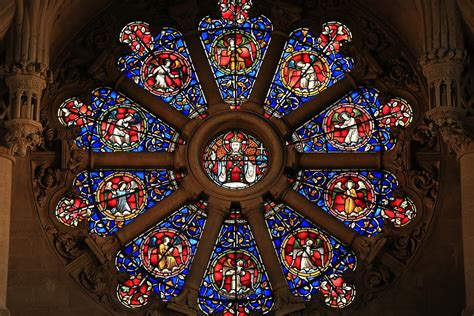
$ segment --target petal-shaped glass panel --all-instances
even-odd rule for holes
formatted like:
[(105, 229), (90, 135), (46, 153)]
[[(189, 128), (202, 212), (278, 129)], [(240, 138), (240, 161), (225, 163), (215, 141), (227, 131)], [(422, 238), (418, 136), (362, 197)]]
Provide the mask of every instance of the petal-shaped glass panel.
[(395, 193), (399, 185), (394, 175), (386, 171), (370, 170), (305, 170), (299, 172), (293, 188), (298, 192), (330, 214), (335, 217), (360, 234), (367, 236), (377, 235), (382, 231), (384, 219), (391, 221), (396, 226), (402, 226), (407, 224), (416, 216), (416, 210), (414, 204), (408, 197), (398, 197)]
[(109, 88), (98, 88), (92, 92), (92, 97), (90, 105), (85, 104), (77, 98), (71, 98), (65, 101), (60, 107), (58, 113), (61, 123), (67, 127), (79, 127), (80, 131), (76, 141), (77, 147), (96, 152), (113, 152), (117, 151), (140, 152), (173, 152), (176, 144), (182, 143), (178, 133), (167, 124), (123, 95)]
[(201, 39), (218, 85), (223, 100), (234, 108), (238, 108), (240, 104), (248, 99), (268, 46), (273, 26), (267, 17), (263, 16), (248, 18), (248, 11), (251, 5), (251, 1), (220, 1), (220, 7), (222, 15), (221, 19), (204, 18), (200, 23)]
[(121, 57), (118, 62), (118, 68), (141, 87), (158, 96), (163, 100), (190, 118), (206, 116), (206, 100), (199, 82), (187, 47), (180, 32), (172, 28), (165, 27), (156, 37), (151, 36), (149, 25), (143, 22), (132, 22), (125, 26), (120, 35), (120, 41), (129, 45), (132, 50), (131, 54)]
[(317, 39), (307, 28), (297, 29), (291, 33), (283, 52), (264, 105), (267, 117), (281, 117), (296, 109), (307, 101), (313, 98), (322, 91), (343, 78), (345, 72), (349, 72), (353, 66), (353, 60), (349, 57), (344, 56), (340, 51), (341, 45), (345, 42), (350, 42), (352, 38), (350, 30), (344, 25), (338, 22), (329, 22), (324, 24), (321, 33)]
[(371, 88), (362, 87), (348, 94), (320, 114), (303, 125), (293, 133), (292, 137), (294, 145), (299, 152), (336, 152), (345, 151), (378, 152), (384, 150), (390, 150), (395, 146), (396, 138), (391, 130), (396, 127), (402, 128), (407, 126), (411, 123), (413, 114), (411, 106), (404, 100), (400, 98), (395, 98), (384, 104), (380, 100), (378, 90)]
[(270, 311), (273, 305), (272, 292), (270, 284), (248, 223), (242, 218), (239, 210), (232, 210), (230, 216), (224, 223), (220, 232), (205, 275), (200, 288), (198, 302), (201, 311), (208, 315), (221, 312), (227, 315), (247, 315), (251, 313), (266, 313)]
[(205, 212), (206, 208), (206, 202), (199, 201), (182, 207), (151, 229), (142, 234), (124, 247), (116, 256), (116, 266), (119, 271), (129, 273), (132, 278), (140, 276), (143, 282), (151, 285), (154, 291), (158, 294), (162, 301), (167, 301), (180, 294), (198, 245), (207, 216)]
[(345, 283), (341, 275), (347, 270), (355, 270), (357, 264), (355, 254), (346, 246), (309, 221), (287, 206), (268, 201), (265, 205), (265, 214), (266, 222), (285, 275), (291, 290), (294, 294), (308, 300), (321, 289), (322, 294), (327, 297), (333, 295), (333, 291), (337, 291), (339, 286), (344, 284), (344, 291), (340, 293), (348, 306), (355, 296), (355, 289), (353, 285)]
[(80, 172), (72, 182), (80, 197), (74, 198), (65, 197), (59, 201), (56, 212), (58, 220), (71, 226), (77, 226), (77, 221), (88, 219), (90, 232), (103, 236), (110, 235), (129, 223), (136, 217), (176, 190), (180, 176), (171, 171), (161, 170), (95, 170)]

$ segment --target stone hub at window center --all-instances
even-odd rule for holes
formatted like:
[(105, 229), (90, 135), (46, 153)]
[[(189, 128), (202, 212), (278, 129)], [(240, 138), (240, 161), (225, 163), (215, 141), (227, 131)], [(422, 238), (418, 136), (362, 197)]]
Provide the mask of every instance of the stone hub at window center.
[(255, 184), (265, 176), (269, 166), (268, 151), (262, 142), (254, 136), (241, 130), (231, 130), (220, 134), (209, 143), (204, 150), (202, 158), (203, 167), (207, 175), (219, 186), (230, 189), (245, 189)]

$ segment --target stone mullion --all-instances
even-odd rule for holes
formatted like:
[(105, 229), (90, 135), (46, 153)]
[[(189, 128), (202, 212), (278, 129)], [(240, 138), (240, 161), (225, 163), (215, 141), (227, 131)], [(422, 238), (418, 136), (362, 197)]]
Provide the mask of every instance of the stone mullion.
[(114, 87), (132, 100), (170, 125), (176, 130), (182, 132), (185, 126), (190, 120), (180, 112), (172, 107), (170, 105), (134, 83), (124, 75), (120, 75), (117, 73), (115, 77), (119, 78)]
[(223, 224), (224, 220), (230, 209), (229, 203), (212, 198), (210, 198), (207, 208), (208, 216), (203, 230), (201, 239), (199, 242), (191, 267), (187, 276), (185, 285), (182, 293), (168, 304), (168, 308), (190, 315), (196, 315), (199, 310), (197, 303), (199, 290), (203, 277), (205, 273), (220, 231)]
[(242, 208), (249, 224), (261, 256), (273, 290), (276, 307), (279, 315), (283, 315), (306, 308), (300, 299), (291, 294), (289, 286), (281, 268), (281, 264), (278, 258), (270, 235), (268, 231), (263, 212), (263, 201), (259, 200), (257, 203), (253, 203), (249, 206), (246, 206), (246, 203), (242, 203)]
[(298, 193), (291, 189), (282, 196), (282, 202), (286, 204), (296, 211), (300, 213), (312, 222), (325, 230), (334, 237), (338, 238), (341, 242), (350, 247), (354, 250), (360, 260), (370, 263), (377, 254), (386, 241), (384, 238), (366, 237), (360, 235), (334, 217), (330, 215)]
[(382, 165), (382, 156), (380, 152), (376, 153), (301, 153), (297, 155), (298, 163), (299, 168), (304, 169), (371, 169), (380, 170)]
[(2, 206), (0, 210), (0, 315), (10, 315), (6, 305), (7, 294), (8, 264), (9, 257), (10, 227), (11, 199), (13, 165), (15, 160), (8, 149), (2, 147), (0, 153), (0, 175), (2, 179), (0, 183), (0, 202)]
[(315, 97), (303, 104), (295, 110), (282, 118), (282, 119), (288, 126), (288, 130), (292, 132), (317, 115), (344, 96), (346, 94), (357, 87), (353, 78), (347, 75), (343, 79), (337, 82), (332, 86), (324, 90)]
[(122, 152), (104, 153), (92, 152), (91, 154), (90, 163), (91, 169), (117, 169), (115, 168), (125, 169), (129, 168), (136, 169), (158, 168), (167, 169), (173, 169), (174, 163), (174, 153), (168, 152)]
[(203, 46), (200, 39), (200, 32), (195, 30), (185, 33), (183, 37), (189, 49), (192, 61), (207, 102), (208, 111), (212, 114), (214, 106), (222, 105), (223, 102), (210, 65)]
[(271, 40), (256, 79), (248, 102), (256, 104), (263, 107), (266, 96), (271, 84), (276, 70), (277, 70), (281, 55), (287, 40), (288, 40), (288, 36), (287, 32), (277, 31), (272, 32)]

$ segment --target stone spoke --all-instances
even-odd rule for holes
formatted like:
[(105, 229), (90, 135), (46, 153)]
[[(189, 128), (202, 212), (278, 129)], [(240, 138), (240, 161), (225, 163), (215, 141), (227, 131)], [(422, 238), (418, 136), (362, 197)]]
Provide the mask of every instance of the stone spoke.
[(292, 132), (314, 117), (316, 116), (328, 107), (341, 98), (346, 94), (357, 87), (353, 78), (347, 73), (344, 78), (336, 83), (332, 86), (324, 90), (316, 96), (303, 104), (298, 108), (282, 118), (283, 121), (286, 122), (289, 131)]
[(182, 132), (186, 125), (190, 120), (190, 119), (177, 110), (170, 106), (170, 105), (139, 86), (133, 82), (125, 75), (116, 70), (114, 73), (113, 77), (117, 78), (115, 88), (123, 94), (130, 98), (132, 100), (170, 125), (175, 129)]
[(208, 110), (212, 114), (214, 106), (222, 105), (223, 102), (210, 65), (202, 44), (201, 44), (199, 31), (190, 31), (183, 36), (188, 47), (194, 67), (196, 72), (207, 102)]
[(281, 56), (281, 54), (288, 38), (288, 35), (280, 31), (274, 31), (271, 36), (271, 40), (264, 58), (260, 69), (256, 79), (248, 102), (250, 102), (261, 106), (263, 105), (268, 91), (272, 82), (274, 73), (277, 69)]
[(305, 307), (301, 299), (291, 294), (289, 286), (281, 268), (281, 264), (274, 249), (275, 249), (270, 235), (268, 231), (263, 212), (263, 198), (258, 198), (257, 200), (242, 202), (241, 205), (244, 215), (249, 223), (251, 230), (253, 234), (271, 284), (274, 294), (276, 308), (280, 314), (286, 314), (295, 311), (304, 309)]
[(113, 169), (117, 168), (124, 169), (130, 168), (135, 169), (173, 169), (174, 163), (174, 153), (168, 152), (122, 152), (102, 153), (92, 152), (90, 162), (91, 169)]
[(378, 170), (381, 169), (382, 161), (382, 155), (379, 151), (378, 153), (298, 153), (297, 158), (298, 168), (303, 170), (314, 169), (374, 169)]
[(370, 263), (374, 258), (386, 242), (385, 238), (365, 237), (360, 235), (334, 217), (324, 211), (319, 207), (298, 193), (291, 189), (289, 189), (282, 195), (282, 202), (290, 206), (293, 210), (298, 212), (342, 242), (353, 249), (360, 260)]
[(220, 200), (221, 199), (210, 198), (208, 202), (207, 211), (208, 215), (204, 229), (190, 269), (186, 278), (186, 282), (182, 293), (168, 304), (168, 308), (191, 315), (199, 310), (197, 305), (198, 291), (205, 273), (220, 231), (223, 224), (224, 220), (230, 209), (230, 203)]

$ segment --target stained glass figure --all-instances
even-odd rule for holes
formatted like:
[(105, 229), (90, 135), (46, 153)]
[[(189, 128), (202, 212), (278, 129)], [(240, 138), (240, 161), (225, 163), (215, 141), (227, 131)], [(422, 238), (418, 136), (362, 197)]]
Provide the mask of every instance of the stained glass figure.
[(167, 301), (176, 296), (182, 291), (186, 276), (198, 245), (207, 216), (205, 212), (207, 205), (205, 201), (200, 201), (184, 206), (170, 215), (154, 227), (133, 240), (118, 253), (116, 259), (117, 270), (128, 273), (132, 276), (140, 275), (153, 289), (163, 301)]
[(270, 311), (273, 305), (271, 287), (265, 271), (262, 266), (262, 262), (248, 223), (242, 217), (239, 209), (233, 209), (228, 219), (226, 219), (220, 232), (205, 275), (200, 288), (198, 302), (201, 311), (207, 315), (222, 312), (226, 315), (248, 315), (252, 313), (266, 313)]
[(299, 152), (321, 152), (354, 151), (377, 152), (383, 150), (390, 150), (395, 146), (396, 140), (392, 133), (393, 128), (403, 128), (411, 124), (413, 113), (411, 107), (405, 100), (398, 98), (391, 99), (388, 103), (382, 104), (379, 97), (379, 93), (376, 89), (363, 87), (350, 93), (323, 112), (306, 123), (294, 132), (292, 136), (294, 145)]
[[(268, 200), (265, 204), (265, 217), (268, 228), (291, 291), (296, 295), (308, 300), (320, 290), (324, 296), (330, 297), (339, 292), (339, 280), (344, 280), (342, 274), (348, 270), (355, 270), (357, 264), (355, 254), (346, 246), (309, 221), (287, 206)], [(351, 293), (346, 293), (345, 299), (346, 305), (350, 304), (355, 294), (354, 285), (348, 285), (352, 289)], [(333, 306), (331, 298), (325, 300), (329, 306)], [(337, 278), (338, 282), (334, 282)]]
[(239, 130), (233, 130), (219, 135), (208, 145), (203, 154), (203, 167), (210, 178), (218, 185), (226, 188), (235, 189), (244, 189), (258, 182), (265, 175), (268, 165), (268, 153), (262, 142), (252, 135)]
[(127, 280), (117, 286), (117, 297), (119, 301), (125, 306), (129, 308), (138, 308), (143, 306), (147, 304), (149, 300), (149, 297), (152, 292), (152, 284), (145, 278), (143, 278), (141, 274), (136, 274), (138, 275), (133, 275)]
[(248, 0), (220, 0), (219, 4), (221, 15), (221, 19), (204, 18), (200, 23), (201, 39), (208, 57), (223, 100), (233, 108), (239, 108), (240, 104), (248, 99), (269, 43), (272, 29), (271, 22), (264, 16), (253, 18), (248, 18), (248, 11), (253, 3)]
[(352, 35), (349, 29), (344, 25), (338, 22), (328, 22), (323, 25), (321, 33), (317, 39), (307, 28), (298, 29), (292, 32), (281, 57), (279, 65), (274, 77), (264, 105), (267, 117), (281, 117), (296, 109), (322, 91), (343, 78), (345, 73), (351, 71), (353, 67), (353, 60), (343, 55), (340, 51), (342, 44), (351, 41)]
[(142, 22), (131, 22), (124, 27), (120, 35), (120, 41), (129, 45), (132, 50), (131, 54), (121, 57), (118, 62), (119, 69), (140, 86), (154, 94), (190, 118), (207, 116), (206, 111), (206, 100), (194, 69), (189, 52), (181, 34), (177, 30), (165, 27), (156, 37), (152, 37), (148, 23)]
[(78, 147), (97, 152), (127, 151), (138, 152), (147, 151), (151, 152), (174, 151), (176, 145), (183, 142), (176, 131), (157, 117), (145, 110), (123, 95), (109, 88), (100, 88), (93, 91), (90, 105), (85, 104), (77, 98), (68, 99), (59, 108), (58, 115), (61, 123), (68, 127), (81, 127), (76, 143)]
[(394, 175), (386, 171), (368, 170), (351, 171), (347, 170), (333, 170), (329, 171), (317, 170), (304, 170), (299, 173), (293, 187), (297, 191), (311, 201), (359, 233), (366, 236), (378, 235), (382, 230), (385, 218), (390, 221), (397, 227), (408, 224), (415, 216), (416, 210), (412, 201), (407, 197), (402, 197), (394, 195), (399, 185)]
[(81, 221), (86, 220), (91, 217), (93, 207), (88, 205), (88, 201), (86, 199), (79, 197), (64, 197), (58, 202), (55, 214), (57, 219), (62, 223), (67, 226), (73, 227), (77, 227)]
[(94, 170), (80, 172), (73, 181), (73, 185), (79, 194), (78, 198), (73, 199), (65, 197), (59, 201), (56, 210), (56, 215), (59, 221), (70, 226), (77, 226), (79, 221), (88, 220), (90, 232), (103, 236), (110, 235), (129, 223), (137, 216), (154, 205), (177, 189), (177, 182), (182, 176), (171, 171), (161, 170), (142, 170), (138, 171), (130, 170), (125, 171), (113, 170)]

